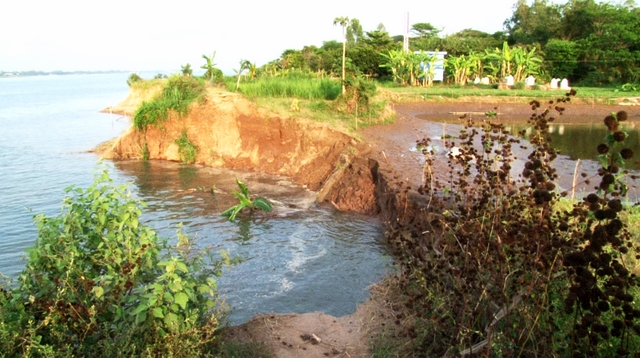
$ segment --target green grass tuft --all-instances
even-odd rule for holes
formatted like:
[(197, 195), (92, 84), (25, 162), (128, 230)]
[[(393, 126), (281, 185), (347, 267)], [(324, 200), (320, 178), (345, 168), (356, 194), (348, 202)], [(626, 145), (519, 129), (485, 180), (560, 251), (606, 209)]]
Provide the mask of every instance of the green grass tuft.
[(179, 152), (181, 160), (185, 163), (190, 164), (195, 162), (196, 157), (198, 153), (198, 147), (189, 139), (185, 130), (183, 130), (181, 136), (175, 141), (179, 148)]
[(165, 121), (168, 117), (170, 110), (174, 111), (183, 116), (187, 114), (189, 105), (194, 101), (202, 97), (205, 91), (205, 86), (202, 79), (198, 79), (188, 76), (179, 76), (175, 75), (168, 79), (164, 87), (160, 96), (149, 102), (143, 102), (134, 115), (133, 120), (134, 126), (137, 130), (144, 131), (150, 126), (159, 126), (161, 122)]
[[(238, 91), (248, 97), (253, 98), (257, 97), (266, 98), (295, 98), (309, 100), (335, 100), (341, 93), (341, 86), (339, 81), (331, 78), (317, 78), (306, 76), (298, 76), (294, 75), (286, 77), (264, 77), (244, 82), (241, 83)], [(231, 79), (227, 79), (227, 88), (235, 88), (235, 82)]]

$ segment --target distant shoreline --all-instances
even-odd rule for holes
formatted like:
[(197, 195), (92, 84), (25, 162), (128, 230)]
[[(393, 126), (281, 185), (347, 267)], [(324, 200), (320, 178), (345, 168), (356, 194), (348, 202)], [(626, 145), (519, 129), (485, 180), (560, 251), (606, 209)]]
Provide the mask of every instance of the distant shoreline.
[(108, 71), (0, 71), (0, 78), (26, 77), (31, 76), (38, 76), (61, 75), (66, 75), (89, 74), (107, 74), (124, 73), (128, 73), (132, 71), (114, 70), (110, 70)]

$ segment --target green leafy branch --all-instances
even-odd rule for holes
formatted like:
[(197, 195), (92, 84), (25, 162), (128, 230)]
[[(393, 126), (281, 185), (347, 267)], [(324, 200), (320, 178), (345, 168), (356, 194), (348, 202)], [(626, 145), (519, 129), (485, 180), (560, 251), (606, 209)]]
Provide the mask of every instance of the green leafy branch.
[(234, 221), (237, 215), (241, 212), (246, 208), (249, 208), (252, 212), (255, 208), (266, 212), (272, 211), (272, 206), (270, 202), (266, 198), (262, 197), (257, 197), (252, 200), (249, 193), (248, 189), (245, 183), (236, 178), (236, 182), (239, 188), (240, 188), (240, 192), (233, 190), (233, 195), (240, 200), (238, 204), (228, 209), (221, 214), (221, 216), (227, 217), (229, 221)]

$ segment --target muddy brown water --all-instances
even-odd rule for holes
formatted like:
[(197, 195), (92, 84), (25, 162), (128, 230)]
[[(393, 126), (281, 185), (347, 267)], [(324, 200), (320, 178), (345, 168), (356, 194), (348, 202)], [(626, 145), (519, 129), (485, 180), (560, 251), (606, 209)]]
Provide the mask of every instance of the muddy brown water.
[[(395, 109), (398, 114), (398, 120), (391, 125), (365, 128), (359, 132), (365, 141), (377, 148), (372, 154), (377, 160), (389, 163), (397, 174), (395, 180), (416, 188), (422, 184), (423, 155), (416, 150), (416, 141), (428, 137), (436, 150), (436, 158), (433, 170), (437, 173), (448, 173), (446, 146), (452, 144), (442, 140), (443, 133), (455, 137), (464, 129), (461, 117), (467, 114), (480, 121), (487, 117), (482, 114), (494, 110), (499, 114), (496, 120), (517, 130), (526, 125), (526, 121), (534, 112), (529, 104), (456, 103), (437, 103), (423, 102), (396, 104)], [(592, 153), (585, 155), (591, 147), (595, 152), (595, 148), (601, 141), (596, 140), (604, 134), (596, 130), (604, 130), (603, 118), (612, 112), (624, 110), (628, 112), (630, 118), (624, 124), (630, 136), (626, 144), (635, 149), (640, 160), (640, 148), (638, 148), (638, 128), (640, 128), (640, 107), (617, 105), (589, 105), (567, 104), (562, 115), (555, 115), (552, 137), (553, 142), (562, 153), (554, 163), (559, 174), (558, 183), (561, 189), (568, 190), (577, 197), (592, 191), (598, 182), (597, 178), (588, 183), (578, 179), (574, 190), (573, 182), (577, 164), (576, 159), (581, 158), (578, 168), (578, 173), (584, 172), (590, 174), (596, 173), (599, 166)], [(513, 166), (512, 174), (517, 175), (521, 172), (523, 161), (530, 151), (520, 150), (515, 153), (518, 159)], [(640, 196), (639, 183), (629, 179), (629, 199), (636, 202)], [(580, 149), (577, 154), (568, 154), (576, 149)], [(631, 174), (638, 174), (638, 169), (632, 169)], [(578, 132), (569, 132), (577, 128)]]

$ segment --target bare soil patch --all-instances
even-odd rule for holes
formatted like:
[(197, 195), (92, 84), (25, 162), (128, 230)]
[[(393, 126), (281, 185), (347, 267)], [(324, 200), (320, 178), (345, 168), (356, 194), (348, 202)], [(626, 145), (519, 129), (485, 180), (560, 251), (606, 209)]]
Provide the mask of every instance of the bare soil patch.
[(353, 314), (341, 317), (335, 317), (319, 312), (315, 312), (303, 314), (263, 314), (257, 315), (251, 320), (241, 325), (231, 327), (225, 339), (235, 342), (249, 342), (263, 344), (276, 358), (293, 358), (306, 357), (311, 358), (340, 357), (363, 358), (370, 357), (369, 345), (370, 339), (376, 338), (383, 329), (387, 329), (387, 325), (393, 326), (396, 315), (388, 300), (389, 290), (384, 284), (376, 284), (371, 287), (372, 297), (358, 307)]

